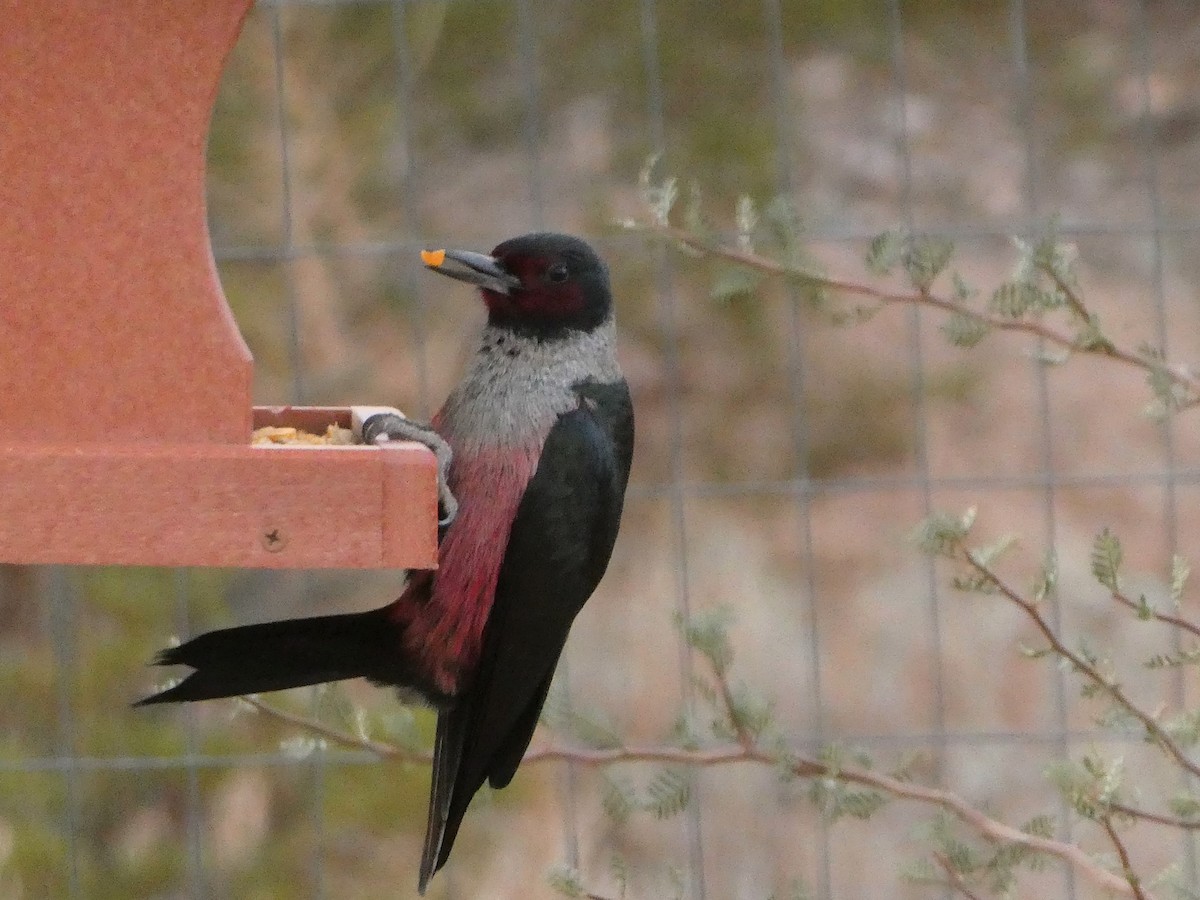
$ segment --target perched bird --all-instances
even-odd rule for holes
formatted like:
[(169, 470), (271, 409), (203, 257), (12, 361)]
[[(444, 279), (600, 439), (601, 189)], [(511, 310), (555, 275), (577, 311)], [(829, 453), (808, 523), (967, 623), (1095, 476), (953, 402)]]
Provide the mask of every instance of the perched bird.
[[(586, 243), (564, 234), (536, 233), (504, 241), (488, 255), (464, 251), (427, 251), (421, 255), (429, 268), (478, 287), (487, 310), (487, 324), (469, 370), (431, 423), (453, 452), (447, 478), (459, 510), (440, 541), (438, 570), (413, 573), (400, 597), (385, 607), (366, 612), (263, 623), (210, 632), (162, 652), (155, 662), (196, 669), (176, 685), (143, 700), (139, 704), (211, 699), (365, 676), (433, 706), (438, 713), (427, 828), (419, 875), (420, 893), (447, 860), (469, 802), (485, 780), (500, 789), (511, 781), (533, 734), (572, 621), (605, 573), (617, 534), (633, 447), (633, 415), (628, 388), (616, 361), (614, 313), (607, 267)], [(404, 420), (387, 415), (367, 420), (365, 435), (411, 436)]]

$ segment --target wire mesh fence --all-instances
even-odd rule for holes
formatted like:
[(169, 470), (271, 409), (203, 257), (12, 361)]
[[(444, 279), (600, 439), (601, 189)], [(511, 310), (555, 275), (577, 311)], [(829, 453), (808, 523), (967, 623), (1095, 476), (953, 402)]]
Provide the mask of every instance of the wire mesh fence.
[[(390, 403), (427, 418), (455, 380), (483, 318), (467, 295), (423, 277), (417, 249), (444, 245), (486, 250), (505, 237), (545, 228), (585, 234), (610, 262), (640, 435), (623, 530), (608, 577), (575, 626), (552, 699), (553, 720), (589, 723), (628, 745), (675, 745), (681, 723), (707, 716), (701, 662), (673, 622), (728, 603), (737, 678), (771, 700), (772, 725), (798, 754), (862, 747), (882, 770), (901, 766), (1013, 825), (1051, 814), (1058, 839), (1110, 854), (1113, 849), (1045, 780), (1053, 761), (1100, 749), (1123, 758), (1145, 797), (1168, 797), (1190, 785), (1139, 737), (1098, 727), (1070, 671), (1020, 656), (1033, 637), (1012, 608), (950, 591), (945, 568), (915, 552), (907, 536), (931, 512), (976, 506), (987, 533), (1019, 532), (1025, 562), (1057, 553), (1063, 602), (1047, 607), (1055, 629), (1108, 647), (1140, 702), (1186, 710), (1195, 697), (1191, 676), (1136, 671), (1164, 636), (1114, 608), (1088, 576), (1091, 539), (1105, 525), (1121, 535), (1139, 589), (1155, 597), (1173, 554), (1194, 555), (1197, 438), (1187, 414), (1163, 424), (1140, 415), (1150, 395), (1140, 374), (1083, 358), (1048, 367), (1044, 341), (999, 337), (968, 353), (945, 344), (936, 313), (911, 304), (835, 328), (798, 287), (766, 283), (753, 295), (713, 295), (723, 270), (612, 224), (644, 213), (636, 180), (646, 158), (700, 187), (713, 217), (732, 224), (738, 196), (789, 197), (805, 218), (805, 250), (831, 274), (860, 277), (869, 238), (894, 225), (953, 238), (962, 275), (985, 290), (1009, 277), (1013, 236), (1033, 240), (1051, 216), (1078, 251), (1086, 296), (1112, 330), (1182, 361), (1199, 357), (1195, 201), (1200, 198), (1198, 15), (1189, 2), (945, 4), (941, 3), (711, 4), (505, 0), (273, 0), (254, 7), (224, 77), (210, 140), (210, 224), (223, 286), (255, 356), (259, 403)], [(140, 666), (164, 640), (227, 624), (379, 605), (400, 587), (402, 573), (6, 569), (0, 587), (4, 683), (9, 699), (0, 769), (0, 893), (29, 897), (405, 897), (415, 881), (428, 771), (329, 743), (228, 702), (150, 714), (127, 709), (153, 678)], [(605, 770), (564, 762), (526, 768), (508, 791), (476, 800), (452, 864), (433, 883), (438, 897), (550, 895), (546, 870), (565, 863), (599, 896), (763, 897), (941, 896), (948, 888), (906, 878), (940, 826), (933, 811), (894, 801), (864, 821), (824, 817), (807, 796), (811, 785), (747, 763), (695, 769), (679, 816), (615, 815), (610, 798), (651, 784), (662, 766), (634, 763)], [(362, 684), (289, 695), (290, 710), (399, 743), (429, 741), (431, 721)], [(1174, 864), (1177, 883), (1199, 885), (1194, 840), (1138, 823), (1127, 843), (1147, 875)], [(1073, 868), (1055, 863), (1021, 882), (1039, 896), (1096, 896)], [(580, 737), (568, 728), (543, 730), (534, 746), (569, 745)]]

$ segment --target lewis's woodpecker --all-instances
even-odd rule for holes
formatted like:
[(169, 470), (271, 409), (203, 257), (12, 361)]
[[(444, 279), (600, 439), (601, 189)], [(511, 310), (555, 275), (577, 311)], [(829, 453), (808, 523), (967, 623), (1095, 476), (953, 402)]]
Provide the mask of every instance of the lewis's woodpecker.
[[(502, 242), (489, 254), (452, 250), (422, 254), (429, 268), (478, 287), (487, 310), (487, 324), (469, 370), (431, 422), (453, 452), (447, 483), (459, 510), (440, 541), (438, 570), (413, 573), (400, 597), (384, 607), (366, 612), (249, 625), (207, 633), (161, 653), (155, 662), (194, 668), (181, 682), (140, 702), (154, 703), (211, 699), (363, 677), (431, 705), (438, 713), (427, 828), (418, 884), (422, 895), (431, 876), (446, 862), (468, 804), (485, 780), (498, 789), (510, 783), (533, 734), (571, 623), (604, 574), (617, 535), (633, 447), (633, 415), (628, 388), (616, 361), (614, 314), (607, 267), (585, 242), (566, 235), (539, 232)], [(365, 435), (412, 436), (404, 421), (385, 415), (367, 421)]]

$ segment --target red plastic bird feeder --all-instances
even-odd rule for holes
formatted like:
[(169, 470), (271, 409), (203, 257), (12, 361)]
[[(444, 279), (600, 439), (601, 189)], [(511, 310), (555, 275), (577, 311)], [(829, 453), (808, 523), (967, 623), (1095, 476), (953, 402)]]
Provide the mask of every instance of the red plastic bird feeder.
[(68, 3), (0, 0), (0, 408), (0, 562), (295, 568), (318, 567), (432, 567), (436, 564), (437, 502), (435, 457), (423, 446), (251, 446), (252, 427), (280, 424), (320, 432), (329, 424), (350, 425), (350, 408), (251, 407), (252, 359), (228, 309), (213, 266), (204, 210), (205, 140), (222, 67), (252, 0), (74, 0)]

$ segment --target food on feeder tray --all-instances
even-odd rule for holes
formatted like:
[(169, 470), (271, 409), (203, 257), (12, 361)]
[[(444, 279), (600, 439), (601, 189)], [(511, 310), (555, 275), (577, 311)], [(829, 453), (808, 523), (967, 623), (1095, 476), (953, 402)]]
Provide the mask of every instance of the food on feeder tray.
[(352, 431), (331, 423), (323, 434), (316, 434), (293, 427), (265, 426), (255, 429), (252, 433), (252, 445), (347, 445), (355, 443)]

